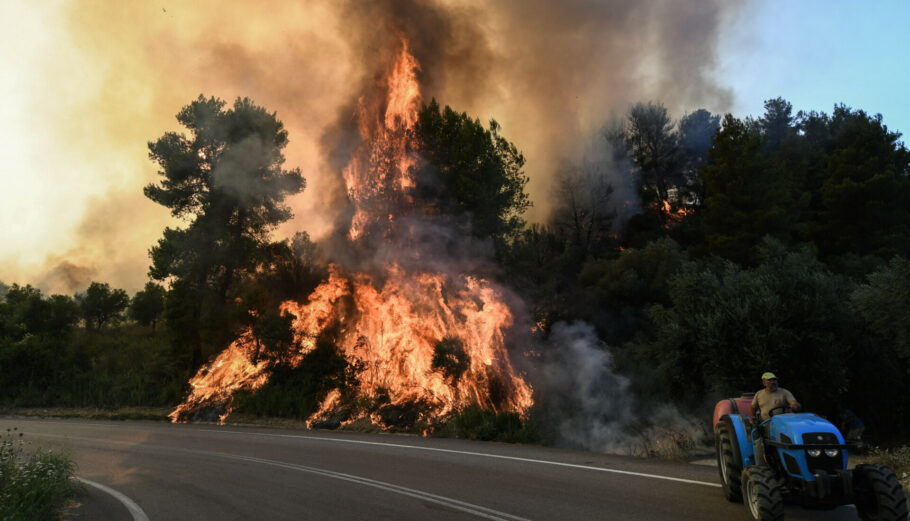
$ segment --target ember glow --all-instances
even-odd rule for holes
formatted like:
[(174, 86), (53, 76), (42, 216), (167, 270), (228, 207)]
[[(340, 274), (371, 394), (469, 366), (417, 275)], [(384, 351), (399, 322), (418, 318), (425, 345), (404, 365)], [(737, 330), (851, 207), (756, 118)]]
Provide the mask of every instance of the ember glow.
[(676, 210), (674, 211), (672, 206), (668, 200), (662, 200), (660, 205), (666, 218), (665, 227), (669, 229), (676, 225), (680, 224), (686, 216), (694, 212), (694, 209), (684, 205), (680, 204)]
[[(383, 99), (359, 98), (357, 117), (361, 143), (342, 172), (354, 213), (347, 238), (354, 247), (368, 251), (378, 242), (401, 257), (384, 258), (381, 266), (363, 272), (332, 264), (329, 278), (303, 302), (286, 301), (280, 311), (293, 317), (294, 349), (283, 357), (295, 366), (316, 346), (316, 340), (332, 327), (334, 342), (355, 371), (358, 396), (371, 399), (386, 395), (390, 406), (414, 410), (418, 420), (436, 421), (466, 406), (524, 414), (532, 404), (531, 389), (510, 363), (504, 337), (513, 323), (513, 315), (497, 286), (481, 278), (456, 271), (443, 273), (414, 267), (413, 259), (431, 256), (433, 252), (420, 250), (419, 242), (409, 236), (409, 229), (398, 229), (398, 218), (421, 219), (411, 194), (421, 158), (413, 131), (421, 98), (417, 77), (420, 67), (402, 38), (397, 56), (385, 75)], [(230, 414), (232, 393), (239, 389), (256, 390), (269, 380), (269, 363), (255, 360), (258, 350), (251, 332), (246, 332), (191, 380), (192, 394), (171, 415), (172, 421), (185, 421), (205, 410), (217, 410), (222, 422)], [(307, 424), (331, 418), (343, 397), (338, 389), (330, 391)], [(367, 417), (380, 426), (383, 420), (376, 411), (363, 410), (343, 419), (348, 422)], [(457, 370), (446, 370), (438, 361), (448, 359)]]

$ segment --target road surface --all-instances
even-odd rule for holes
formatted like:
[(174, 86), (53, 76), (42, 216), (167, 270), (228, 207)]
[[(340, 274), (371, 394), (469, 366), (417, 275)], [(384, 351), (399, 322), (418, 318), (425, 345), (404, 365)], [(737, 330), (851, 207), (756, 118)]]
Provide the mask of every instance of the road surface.
[[(78, 465), (78, 477), (116, 492), (133, 502), (150, 521), (177, 520), (452, 520), (475, 519), (508, 520), (748, 520), (744, 505), (726, 502), (718, 485), (716, 468), (685, 463), (649, 460), (540, 447), (389, 435), (205, 425), (178, 425), (148, 422), (107, 422), (72, 420), (46, 420), (0, 417), (0, 429), (16, 427), (36, 446), (69, 450)], [(852, 505), (821, 513), (788, 505), (787, 520), (857, 520)], [(105, 496), (101, 489), (92, 489), (92, 496)]]

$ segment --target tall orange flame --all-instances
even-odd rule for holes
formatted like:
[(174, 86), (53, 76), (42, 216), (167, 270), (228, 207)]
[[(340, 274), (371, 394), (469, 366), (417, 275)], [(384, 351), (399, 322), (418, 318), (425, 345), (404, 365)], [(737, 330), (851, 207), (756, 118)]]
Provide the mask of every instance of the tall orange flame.
[[(332, 264), (328, 280), (315, 289), (304, 304), (288, 300), (281, 305), (281, 313), (293, 315), (294, 351), (285, 357), (296, 365), (315, 347), (317, 339), (331, 326), (337, 326), (336, 346), (356, 371), (357, 393), (366, 398), (386, 397), (389, 406), (416, 407), (420, 419), (434, 421), (471, 404), (489, 409), (525, 413), (532, 404), (531, 387), (514, 371), (503, 340), (514, 319), (500, 292), (487, 281), (467, 274), (450, 275), (422, 270), (408, 270), (391, 260), (375, 273), (350, 273)], [(342, 172), (355, 211), (347, 238), (356, 242), (370, 235), (390, 238), (396, 217), (412, 198), (419, 146), (413, 136), (421, 97), (417, 76), (421, 68), (402, 39), (401, 48), (387, 75), (384, 113), (375, 111), (379, 104), (362, 97), (358, 104), (358, 121), (362, 143)], [(224, 410), (221, 421), (230, 413), (231, 394), (238, 389), (256, 390), (269, 379), (266, 362), (252, 363), (252, 334), (247, 332), (193, 378), (191, 395), (170, 417), (176, 421), (188, 418), (193, 410), (220, 405)], [(336, 389), (328, 394), (308, 423), (328, 419), (343, 398)], [(365, 410), (347, 417), (347, 422), (368, 415), (376, 424), (382, 421), (375, 411)], [(438, 362), (447, 358), (457, 368), (449, 370)], [(440, 352), (440, 345), (451, 350)]]

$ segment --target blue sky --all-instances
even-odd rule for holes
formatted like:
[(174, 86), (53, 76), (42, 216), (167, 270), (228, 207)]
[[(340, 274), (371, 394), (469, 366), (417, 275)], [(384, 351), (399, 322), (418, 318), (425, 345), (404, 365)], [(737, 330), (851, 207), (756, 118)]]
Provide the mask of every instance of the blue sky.
[(761, 115), (764, 100), (781, 96), (793, 104), (794, 110), (816, 110), (830, 113), (836, 103), (843, 103), (855, 109), (862, 109), (871, 114), (880, 113), (889, 129), (903, 132), (904, 143), (910, 143), (910, 1), (851, 2), (840, 0), (753, 1), (722, 34), (720, 48), (721, 63), (718, 72), (719, 82), (733, 89), (736, 102), (732, 110), (736, 116)]

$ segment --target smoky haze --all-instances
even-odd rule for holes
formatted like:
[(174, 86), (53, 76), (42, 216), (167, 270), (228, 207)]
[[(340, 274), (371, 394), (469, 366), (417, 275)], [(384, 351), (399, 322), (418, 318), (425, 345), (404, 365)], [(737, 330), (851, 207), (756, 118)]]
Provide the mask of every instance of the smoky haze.
[(659, 99), (676, 115), (702, 106), (716, 113), (729, 108), (731, 94), (712, 81), (719, 27), (737, 6), (722, 2), (586, 1), (549, 2), (508, 0), (497, 3), (405, 0), (356, 3), (320, 0), (262, 8), (257, 4), (226, 4), (210, 1), (161, 5), (110, 5), (86, 0), (74, 0), (57, 9), (36, 8), (34, 19), (52, 38), (30, 63), (35, 81), (22, 91), (21, 106), (30, 113), (22, 131), (44, 136), (28, 154), (43, 158), (25, 166), (39, 170), (18, 193), (41, 193), (46, 202), (35, 207), (21, 229), (10, 230), (0, 276), (5, 282), (46, 281), (48, 291), (69, 291), (84, 283), (85, 275), (134, 291), (144, 284), (148, 263), (147, 252), (170, 222), (166, 211), (141, 196), (141, 188), (157, 177), (144, 145), (169, 130), (178, 130), (173, 116), (200, 93), (228, 100), (247, 96), (278, 115), (290, 133), (286, 167), (300, 167), (309, 184), (305, 192), (289, 201), (297, 217), (277, 231), (283, 237), (305, 228), (316, 239), (325, 237), (343, 210), (344, 189), (325, 136), (345, 132), (339, 121), (351, 121), (355, 99), (376, 80), (377, 66), (394, 47), (387, 44), (401, 32), (420, 63), (424, 99), (435, 98), (484, 122), (494, 117), (527, 158), (528, 190), (535, 205), (527, 215), (531, 222), (547, 220), (554, 179), (566, 161), (580, 161), (584, 139), (597, 133), (612, 114), (624, 114), (632, 101)]
[[(487, 5), (440, 1), (386, 0), (362, 5), (348, 2), (341, 10), (350, 51), (363, 88), (376, 87), (377, 64), (387, 62), (399, 34), (406, 38), (421, 67), (420, 82), (426, 99), (432, 98), (484, 121), (492, 117), (504, 125), (503, 133), (528, 157), (526, 170), (531, 179), (528, 189), (535, 205), (528, 214), (531, 221), (545, 221), (551, 210), (554, 180), (566, 162), (580, 162), (590, 155), (590, 142), (610, 119), (625, 113), (630, 103), (653, 98), (680, 112), (704, 106), (715, 112), (729, 109), (732, 95), (710, 79), (717, 59), (715, 47), (721, 23), (733, 8), (722, 2), (682, 2), (674, 3), (627, 1), (586, 2), (508, 1)], [(351, 121), (353, 103), (343, 107), (341, 121)], [(345, 152), (328, 157), (344, 161), (350, 156)]]

